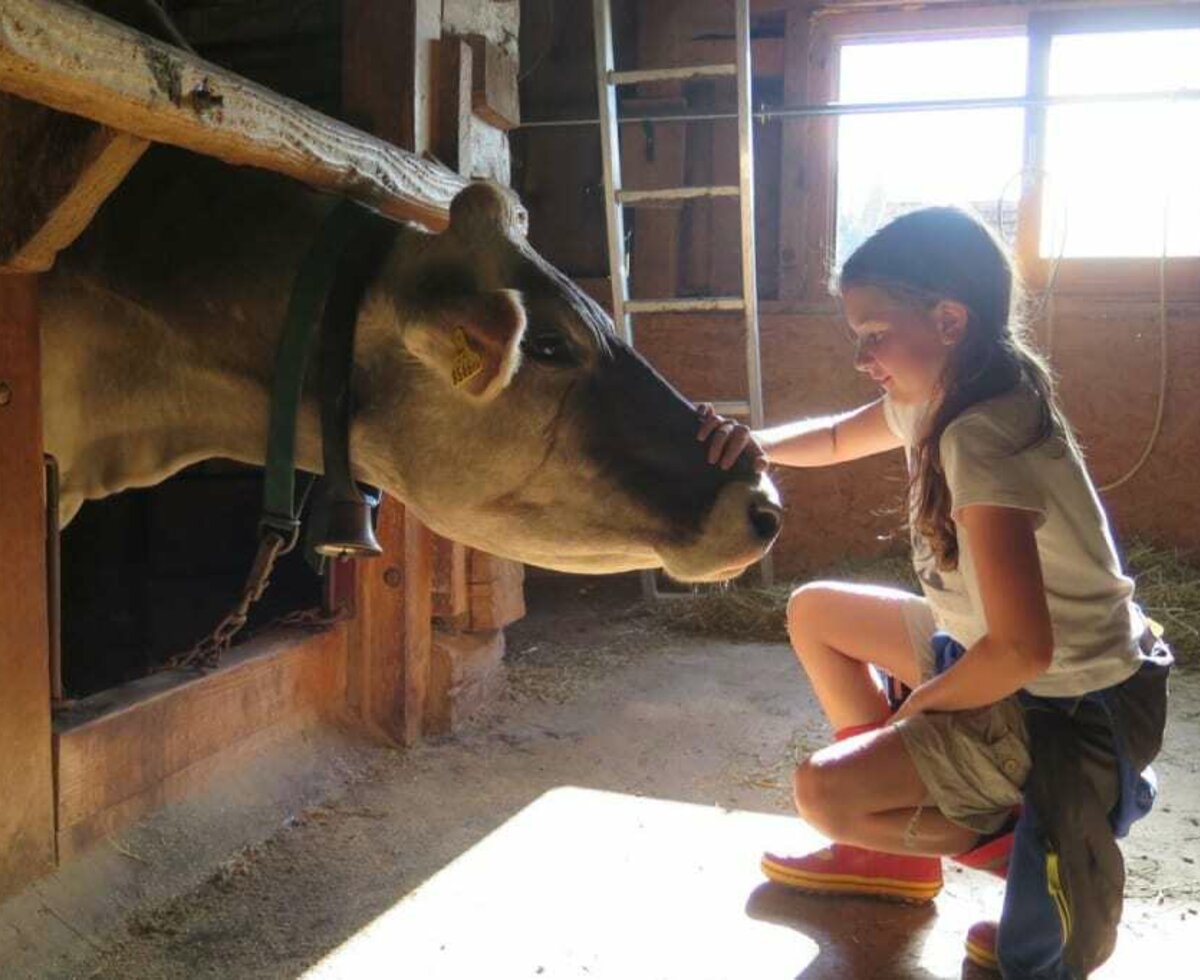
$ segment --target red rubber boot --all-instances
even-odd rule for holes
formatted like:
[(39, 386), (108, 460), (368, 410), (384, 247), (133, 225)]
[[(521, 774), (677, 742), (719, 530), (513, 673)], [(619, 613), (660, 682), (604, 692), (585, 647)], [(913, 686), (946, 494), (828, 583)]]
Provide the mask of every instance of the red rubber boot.
[[(812, 853), (790, 858), (765, 853), (761, 861), (762, 872), (772, 882), (807, 893), (829, 895), (852, 895), (918, 904), (929, 902), (940, 892), (943, 883), (941, 860), (935, 857), (890, 854), (841, 843), (835, 843)], [(834, 735), (840, 741), (880, 727), (880, 723), (843, 728)]]
[(843, 843), (835, 843), (818, 851), (798, 857), (781, 857), (766, 853), (760, 862), (763, 873), (772, 882), (807, 893), (827, 895), (853, 895), (916, 904), (925, 904), (937, 896), (943, 884), (940, 858), (935, 857), (898, 855), (866, 849)]
[(994, 837), (970, 850), (953, 856), (952, 860), (964, 866), (989, 873), (1006, 881), (1009, 860), (1012, 849), (1016, 824), (1022, 810), (1019, 805), (1013, 809), (1007, 822)]
[(986, 872), (1003, 880), (1007, 878), (1008, 864), (1013, 842), (1013, 832), (1009, 831), (969, 851), (952, 856), (952, 860), (961, 865)]
[(999, 973), (998, 959), (996, 950), (998, 933), (998, 922), (987, 920), (976, 923), (969, 929), (965, 942), (966, 958), (976, 966)]

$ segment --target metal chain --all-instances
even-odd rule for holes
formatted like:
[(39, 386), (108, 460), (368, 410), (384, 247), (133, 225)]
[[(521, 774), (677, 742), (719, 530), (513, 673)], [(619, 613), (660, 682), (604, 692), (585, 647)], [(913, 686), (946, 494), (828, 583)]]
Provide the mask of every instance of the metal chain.
[(313, 607), (288, 613), (274, 620), (263, 628), (285, 627), (304, 628), (317, 630), (329, 628), (351, 617), (350, 605), (343, 601), (331, 612), (327, 614), (321, 606)]
[[(221, 621), (210, 634), (189, 650), (176, 655), (157, 668), (158, 672), (173, 669), (193, 669), (204, 672), (218, 668), (221, 656), (231, 647), (233, 638), (245, 627), (251, 607), (261, 598), (269, 584), (269, 577), (279, 556), (287, 552), (289, 542), (276, 533), (269, 530), (262, 538), (251, 570), (238, 603)], [(351, 605), (343, 601), (331, 612), (327, 613), (320, 606), (291, 612), (272, 620), (263, 630), (279, 627), (299, 628), (317, 630), (327, 629), (351, 617)]]
[(251, 607), (259, 600), (269, 584), (269, 578), (278, 557), (289, 542), (278, 532), (267, 528), (261, 537), (256, 555), (241, 595), (236, 605), (209, 634), (189, 650), (172, 657), (157, 669), (161, 671), (171, 669), (193, 669), (205, 672), (217, 668), (223, 653), (229, 649), (233, 638), (245, 626)]

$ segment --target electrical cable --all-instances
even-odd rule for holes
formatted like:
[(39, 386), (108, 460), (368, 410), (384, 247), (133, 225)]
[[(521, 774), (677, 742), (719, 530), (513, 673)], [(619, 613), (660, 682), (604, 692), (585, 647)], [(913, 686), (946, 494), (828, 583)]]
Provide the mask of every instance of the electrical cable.
[(546, 31), (547, 39), (540, 52), (531, 65), (518, 75), (518, 84), (523, 81), (535, 71), (542, 63), (554, 44), (555, 10), (556, 0), (547, 0), (546, 7), (548, 11), (548, 25)]
[[(1158, 303), (1159, 357), (1158, 388), (1154, 421), (1149, 435), (1139, 456), (1130, 468), (1119, 478), (1097, 487), (1098, 492), (1106, 493), (1128, 482), (1139, 472), (1153, 452), (1161, 432), (1167, 398), (1169, 345), (1166, 294), (1166, 265), (1168, 244), (1169, 182), (1163, 200), (1162, 241), (1158, 265)], [(1036, 308), (1028, 318), (1029, 323), (1035, 322), (1045, 314), (1045, 348), (1047, 359), (1053, 359), (1054, 320), (1053, 293), (1068, 239), (1069, 209), (1064, 198), (1059, 247), (1050, 268), (1046, 284)], [(997, 202), (997, 225), (1002, 211), (1002, 200), (1013, 177), (1004, 184)], [(1040, 173), (1044, 183), (1048, 173), (1044, 170)]]
[(1168, 247), (1168, 220), (1169, 182), (1163, 197), (1162, 245), (1158, 267), (1158, 288), (1160, 356), (1157, 405), (1152, 430), (1140, 455), (1131, 468), (1121, 477), (1098, 488), (1099, 492), (1108, 492), (1126, 483), (1138, 473), (1152, 453), (1161, 432), (1167, 394), (1168, 378), (1168, 317), (1166, 301), (1166, 263)]

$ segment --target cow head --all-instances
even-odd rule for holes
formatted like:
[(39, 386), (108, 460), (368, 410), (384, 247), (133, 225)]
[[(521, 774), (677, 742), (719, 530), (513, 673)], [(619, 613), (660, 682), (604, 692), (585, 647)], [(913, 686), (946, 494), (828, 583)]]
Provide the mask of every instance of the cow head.
[[(361, 314), (360, 405), (355, 437), (368, 470), (396, 490), (433, 529), (477, 547), (536, 565), (574, 572), (608, 572), (657, 567), (684, 581), (728, 579), (762, 557), (778, 532), (781, 513), (776, 489), (744, 459), (727, 472), (707, 464), (694, 407), (616, 335), (604, 310), (533, 251), (524, 238), (518, 205), (492, 185), (474, 184), (455, 197), (448, 231), (397, 245)], [(390, 364), (403, 372), (403, 384), (395, 384)]]

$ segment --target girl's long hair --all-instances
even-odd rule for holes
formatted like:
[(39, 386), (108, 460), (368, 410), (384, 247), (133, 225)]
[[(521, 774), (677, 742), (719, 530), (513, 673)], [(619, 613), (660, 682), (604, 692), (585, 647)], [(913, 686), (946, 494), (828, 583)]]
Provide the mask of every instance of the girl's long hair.
[(962, 340), (954, 347), (939, 380), (934, 409), (915, 447), (911, 490), (913, 526), (926, 538), (942, 570), (957, 568), (959, 550), (949, 491), (940, 459), (940, 438), (950, 423), (971, 406), (1025, 385), (1039, 404), (1037, 424), (1025, 449), (1057, 434), (1071, 440), (1069, 429), (1056, 403), (1053, 379), (1046, 364), (1029, 346), (1023, 322), (1017, 312), (1020, 290), (1007, 251), (986, 225), (967, 211), (950, 207), (930, 207), (905, 214), (875, 232), (846, 260), (837, 283), (841, 291), (857, 286), (874, 286), (900, 301), (931, 310), (940, 300), (951, 299), (965, 304), (970, 317)]

